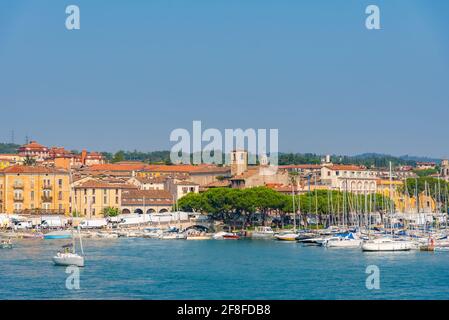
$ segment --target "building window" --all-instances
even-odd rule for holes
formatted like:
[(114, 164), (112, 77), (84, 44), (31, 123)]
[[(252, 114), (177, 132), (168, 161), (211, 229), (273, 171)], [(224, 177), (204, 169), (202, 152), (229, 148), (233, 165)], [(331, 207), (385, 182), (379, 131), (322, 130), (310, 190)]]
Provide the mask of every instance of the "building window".
[(119, 198), (120, 197), (116, 196), (115, 201), (116, 205), (117, 204), (119, 203)]
[(30, 200), (33, 201), (34, 201), (34, 191), (31, 191), (30, 194)]
[(63, 200), (63, 196), (62, 191), (59, 191), (58, 196), (58, 200)]
[(59, 187), (62, 188), (63, 182), (63, 180), (61, 179), (59, 179), (58, 182)]
[(96, 202), (96, 198), (94, 195), (92, 198), (92, 204), (95, 204)]

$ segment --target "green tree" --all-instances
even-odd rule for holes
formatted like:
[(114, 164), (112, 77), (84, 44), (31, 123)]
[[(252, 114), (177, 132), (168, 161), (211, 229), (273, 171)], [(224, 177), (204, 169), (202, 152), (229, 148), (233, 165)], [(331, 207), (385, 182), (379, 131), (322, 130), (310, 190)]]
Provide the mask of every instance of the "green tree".
[(126, 160), (125, 159), (125, 155), (124, 151), (119, 151), (115, 153), (112, 159), (113, 164), (114, 163), (122, 161)]
[(114, 207), (107, 207), (103, 209), (103, 213), (104, 217), (114, 217), (119, 215), (120, 213), (119, 209)]

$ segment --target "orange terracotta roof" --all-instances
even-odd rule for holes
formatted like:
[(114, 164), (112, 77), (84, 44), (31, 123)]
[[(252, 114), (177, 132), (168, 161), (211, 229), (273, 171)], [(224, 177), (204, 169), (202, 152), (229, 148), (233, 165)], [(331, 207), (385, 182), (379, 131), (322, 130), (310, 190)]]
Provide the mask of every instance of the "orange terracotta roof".
[(9, 174), (68, 174), (68, 171), (62, 169), (58, 169), (50, 167), (42, 166), (31, 166), (15, 165), (2, 169), (4, 170), (0, 170), (0, 173)]
[(192, 165), (148, 165), (141, 171), (154, 172), (183, 172), (187, 173), (195, 170), (199, 167)]
[(21, 150), (48, 150), (48, 148), (40, 144), (35, 141), (31, 141), (27, 144), (23, 145), (18, 149)]
[(243, 180), (248, 178), (258, 173), (259, 172), (259, 168), (258, 166), (256, 167), (248, 167), (247, 171), (239, 175), (236, 175), (229, 180)]
[(96, 164), (89, 167), (89, 170), (94, 171), (131, 171), (142, 170), (147, 165), (140, 163), (131, 164), (127, 163), (128, 164)]

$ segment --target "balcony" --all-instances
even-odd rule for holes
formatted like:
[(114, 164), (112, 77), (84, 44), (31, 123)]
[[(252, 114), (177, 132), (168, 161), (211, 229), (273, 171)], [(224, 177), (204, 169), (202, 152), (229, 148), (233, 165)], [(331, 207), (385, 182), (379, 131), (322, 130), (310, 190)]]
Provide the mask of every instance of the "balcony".
[(15, 189), (23, 189), (24, 187), (23, 183), (21, 182), (14, 182), (13, 187)]
[(53, 197), (51, 196), (44, 195), (41, 197), (42, 201), (42, 202), (47, 203), (51, 203), (53, 199)]
[(65, 210), (51, 209), (43, 209), (37, 208), (39, 209), (26, 209), (14, 210), (15, 215), (16, 214), (31, 215), (41, 215), (45, 214), (54, 215), (64, 215), (66, 214)]
[(53, 186), (52, 188), (52, 185), (48, 184), (44, 184), (42, 188), (45, 190), (52, 190)]
[(21, 195), (14, 195), (13, 199), (15, 203), (16, 202), (22, 202), (24, 201), (24, 197)]

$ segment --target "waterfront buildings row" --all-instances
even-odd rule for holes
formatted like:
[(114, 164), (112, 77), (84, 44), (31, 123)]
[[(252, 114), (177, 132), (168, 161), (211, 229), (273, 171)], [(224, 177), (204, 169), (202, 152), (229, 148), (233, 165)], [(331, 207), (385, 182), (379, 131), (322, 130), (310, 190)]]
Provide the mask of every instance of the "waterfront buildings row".
[[(311, 191), (316, 189), (337, 190), (361, 194), (376, 193), (388, 194), (392, 190), (398, 195), (396, 201), (399, 208), (413, 207), (416, 203), (411, 200), (405, 201), (397, 192), (404, 178), (413, 176), (413, 172), (402, 168), (395, 170), (393, 182), (388, 179), (389, 170), (376, 170), (354, 165), (333, 164), (328, 156), (322, 164), (308, 164), (280, 166), (275, 169), (266, 162), (254, 166), (248, 165), (248, 155), (246, 151), (236, 150), (231, 153), (231, 162), (229, 166), (205, 165), (152, 165), (140, 162), (128, 161), (107, 164), (100, 154), (84, 151), (80, 154), (69, 153), (63, 148), (46, 148), (33, 141), (20, 148), (18, 154), (9, 156), (10, 162), (0, 169), (0, 212), (28, 214), (73, 214), (78, 216), (93, 217), (101, 216), (107, 208), (116, 208), (122, 213), (154, 213), (171, 211), (175, 207), (178, 200), (189, 193), (198, 193), (216, 187), (245, 188), (265, 186), (287, 194)], [(435, 203), (428, 199), (418, 199), (424, 210), (429, 210), (435, 208)], [(33, 157), (37, 163), (30, 165), (20, 164), (21, 157)], [(449, 162), (443, 162), (441, 168), (449, 175)]]

